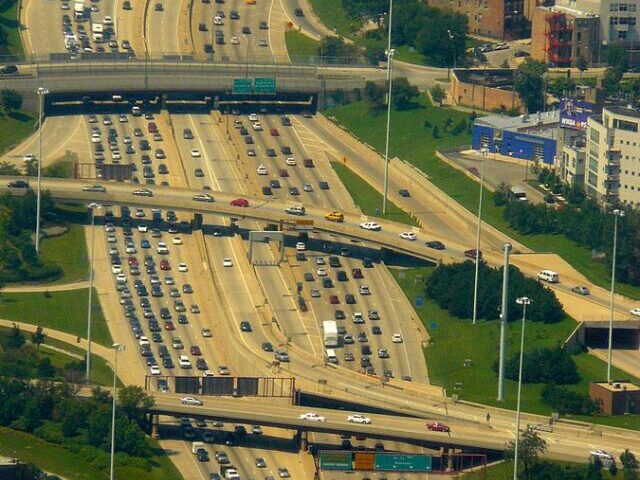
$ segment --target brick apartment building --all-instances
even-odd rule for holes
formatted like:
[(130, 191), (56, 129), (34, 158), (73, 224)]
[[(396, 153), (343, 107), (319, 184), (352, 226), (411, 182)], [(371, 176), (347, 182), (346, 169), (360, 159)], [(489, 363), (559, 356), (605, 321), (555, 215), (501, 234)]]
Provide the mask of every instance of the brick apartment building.
[(600, 19), (598, 15), (562, 6), (537, 6), (533, 12), (531, 35), (531, 54), (534, 59), (560, 67), (568, 67), (575, 66), (578, 58), (583, 57), (589, 65), (598, 60), (599, 54), (599, 37)]
[(462, 13), (468, 17), (469, 33), (506, 40), (522, 38), (527, 38), (530, 32), (530, 21), (525, 15), (525, 0), (426, 0), (427, 5), (441, 9), (447, 9)]

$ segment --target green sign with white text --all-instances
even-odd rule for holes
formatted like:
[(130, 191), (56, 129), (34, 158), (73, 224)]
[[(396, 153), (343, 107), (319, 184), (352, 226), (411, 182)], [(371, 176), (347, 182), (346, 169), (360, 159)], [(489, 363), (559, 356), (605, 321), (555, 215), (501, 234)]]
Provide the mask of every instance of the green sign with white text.
[(375, 459), (375, 471), (382, 471), (424, 472), (428, 472), (432, 470), (432, 457), (429, 455), (408, 455), (386, 454), (376, 454)]
[(253, 90), (253, 84), (251, 79), (233, 79), (232, 94), (251, 94)]
[(352, 452), (332, 451), (321, 451), (319, 455), (319, 463), (320, 469), (331, 470), (352, 470)]
[(254, 93), (259, 94), (270, 94), (274, 95), (276, 92), (276, 78), (256, 78), (254, 84)]

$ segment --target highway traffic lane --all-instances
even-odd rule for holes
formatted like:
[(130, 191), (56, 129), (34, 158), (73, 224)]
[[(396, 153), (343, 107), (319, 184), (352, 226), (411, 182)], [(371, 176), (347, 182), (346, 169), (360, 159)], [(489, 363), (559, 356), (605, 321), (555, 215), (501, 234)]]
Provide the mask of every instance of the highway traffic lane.
[(132, 2), (132, 10), (124, 10), (122, 6), (125, 0), (115, 0), (113, 16), (118, 40), (129, 40), (133, 51), (142, 58), (147, 52), (145, 35), (146, 21), (145, 15), (147, 4), (152, 0), (145, 0), (138, 2)]
[(62, 52), (66, 51), (62, 29), (62, 16), (66, 14), (73, 18), (73, 10), (62, 10), (60, 3), (52, 0), (44, 2), (37, 0), (27, 0), (23, 5), (24, 14), (22, 20), (26, 28), (23, 38), (27, 39), (25, 47), (25, 53), (39, 56), (51, 53)]
[[(330, 30), (316, 18), (310, 4), (304, 0), (281, 0), (284, 7), (285, 14), (289, 20), (300, 28), (306, 34), (318, 41), (323, 37), (336, 35), (334, 34), (336, 33)], [(295, 15), (295, 11), (299, 8), (304, 12), (304, 16), (299, 16)]]
[(150, 54), (179, 55), (183, 53), (181, 47), (181, 39), (184, 34), (180, 30), (180, 18), (182, 14), (182, 9), (186, 7), (185, 0), (177, 0), (169, 2), (163, 2), (164, 7), (163, 11), (156, 11), (151, 0), (147, 0), (149, 4), (145, 11), (147, 16), (145, 23), (146, 27), (146, 32), (145, 34), (147, 47)]
[(291, 61), (286, 44), (285, 37), (285, 31), (289, 28), (288, 24), (289, 22), (282, 0), (271, 0), (268, 16), (268, 24), (269, 28), (267, 37), (270, 50), (276, 63), (288, 63)]

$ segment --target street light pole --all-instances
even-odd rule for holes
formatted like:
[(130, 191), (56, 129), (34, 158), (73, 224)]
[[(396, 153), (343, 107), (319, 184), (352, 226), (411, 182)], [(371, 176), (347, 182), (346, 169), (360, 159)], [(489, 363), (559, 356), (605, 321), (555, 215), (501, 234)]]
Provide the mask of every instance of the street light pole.
[(37, 195), (36, 218), (36, 226), (35, 249), (39, 254), (40, 238), (41, 200), (41, 169), (43, 156), (42, 155), (42, 123), (44, 100), (44, 96), (50, 92), (46, 88), (42, 87), (38, 87), (36, 91), (39, 101), (38, 133), (38, 144), (39, 151), (37, 161)]
[(86, 372), (85, 376), (88, 383), (90, 380), (91, 354), (91, 333), (92, 311), (92, 296), (94, 272), (94, 255), (95, 231), (94, 227), (95, 223), (95, 211), (100, 209), (103, 207), (95, 202), (88, 205), (91, 211), (91, 241), (90, 262), (89, 283), (88, 300), (87, 323), (87, 343), (86, 366)]
[(618, 218), (624, 217), (625, 215), (624, 211), (620, 209), (615, 209), (611, 212), (614, 216), (614, 230), (612, 258), (611, 288), (610, 311), (609, 326), (608, 349), (607, 376), (607, 381), (610, 385), (612, 381), (611, 375), (612, 359), (612, 345), (614, 313), (615, 297), (615, 282), (616, 266), (617, 244), (617, 240)]
[(513, 480), (517, 480), (518, 468), (519, 443), (520, 429), (520, 415), (521, 393), (522, 381), (523, 359), (526, 312), (527, 307), (532, 301), (527, 297), (520, 297), (516, 299), (516, 303), (523, 306), (520, 351), (519, 366), (518, 385), (517, 402), (516, 419), (515, 442), (514, 457), (514, 469)]
[(124, 350), (126, 346), (115, 343), (112, 346), (115, 351), (113, 382), (112, 407), (111, 436), (110, 466), (110, 480), (114, 480), (114, 463), (115, 441), (115, 419), (116, 413), (117, 391), (117, 375), (118, 357), (118, 353)]
[(483, 197), (485, 167), (486, 159), (488, 152), (487, 147), (481, 148), (482, 159), (481, 176), (480, 187), (478, 213), (478, 217), (476, 241), (475, 267), (474, 288), (473, 312), (472, 323), (475, 325), (477, 321), (477, 301), (478, 291), (479, 269), (479, 264), (481, 255), (480, 252), (481, 226), (481, 221)]
[[(447, 31), (448, 37), (452, 47), (452, 61), (453, 69), (457, 68), (456, 67), (456, 65), (455, 44), (453, 44), (453, 41), (454, 35), (452, 34), (450, 29), (447, 29)], [(450, 73), (451, 69), (449, 67), (448, 72), (448, 78), (450, 78)]]
[(382, 213), (386, 214), (388, 190), (389, 151), (390, 126), (392, 91), (392, 65), (395, 52), (391, 47), (392, 25), (393, 0), (390, 0), (389, 6), (388, 27), (388, 41), (387, 48), (385, 52), (387, 56), (387, 71), (388, 93), (387, 104), (388, 102), (386, 132), (385, 157), (384, 180), (383, 191), (383, 198)]

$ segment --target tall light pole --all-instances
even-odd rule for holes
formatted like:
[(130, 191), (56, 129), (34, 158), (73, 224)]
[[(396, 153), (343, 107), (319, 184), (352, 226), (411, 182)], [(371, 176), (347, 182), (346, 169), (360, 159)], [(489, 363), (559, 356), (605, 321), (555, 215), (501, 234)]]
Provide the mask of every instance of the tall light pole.
[(615, 282), (616, 266), (617, 244), (617, 240), (618, 218), (624, 217), (625, 215), (624, 211), (620, 209), (615, 209), (611, 212), (614, 216), (614, 230), (612, 258), (611, 290), (609, 327), (608, 348), (607, 377), (607, 382), (610, 383), (612, 382), (611, 374), (612, 360), (613, 326), (615, 298)]
[(481, 257), (480, 249), (481, 227), (481, 221), (483, 197), (485, 166), (488, 148), (484, 147), (481, 149), (482, 159), (481, 176), (480, 187), (478, 213), (478, 218), (476, 240), (475, 268), (474, 287), (473, 312), (472, 323), (475, 325), (477, 321), (477, 300), (478, 290), (479, 268), (479, 264)]
[(42, 120), (44, 107), (44, 98), (49, 92), (49, 90), (43, 87), (38, 87), (36, 91), (39, 101), (38, 133), (38, 141), (39, 149), (37, 161), (37, 196), (36, 219), (36, 228), (35, 249), (37, 253), (39, 253), (40, 239), (40, 229), (41, 207), (41, 169), (43, 157), (42, 154)]
[(94, 257), (95, 227), (94, 229), (95, 221), (95, 211), (102, 208), (101, 204), (91, 203), (87, 206), (91, 211), (91, 239), (89, 283), (87, 320), (87, 343), (86, 366), (86, 381), (90, 382), (91, 350), (91, 334), (92, 312), (92, 295), (94, 272)]
[(110, 480), (114, 480), (114, 463), (115, 441), (115, 419), (116, 413), (117, 391), (117, 375), (118, 357), (118, 353), (124, 350), (126, 346), (116, 343), (112, 345), (115, 351), (114, 369), (113, 382), (112, 405), (111, 437), (110, 466)]
[[(453, 69), (457, 68), (456, 67), (456, 63), (455, 46), (453, 43), (453, 40), (454, 36), (449, 28), (447, 31), (448, 37), (452, 47), (452, 59)], [(449, 67), (448, 72), (448, 78), (450, 78), (450, 73), (451, 69)]]
[(516, 299), (516, 303), (523, 306), (520, 351), (519, 366), (518, 385), (517, 402), (516, 419), (515, 442), (514, 457), (514, 470), (513, 479), (517, 480), (518, 469), (518, 465), (520, 425), (520, 413), (521, 395), (522, 379), (523, 361), (524, 341), (526, 317), (526, 311), (527, 307), (531, 302), (530, 298), (526, 297), (520, 297)]
[(392, 24), (393, 0), (390, 0), (389, 5), (388, 28), (388, 41), (385, 53), (387, 57), (387, 72), (388, 94), (387, 103), (388, 101), (386, 133), (385, 156), (384, 181), (383, 192), (383, 197), (382, 214), (386, 213), (388, 190), (389, 151), (390, 126), (392, 91), (392, 66), (395, 50), (391, 48)]

